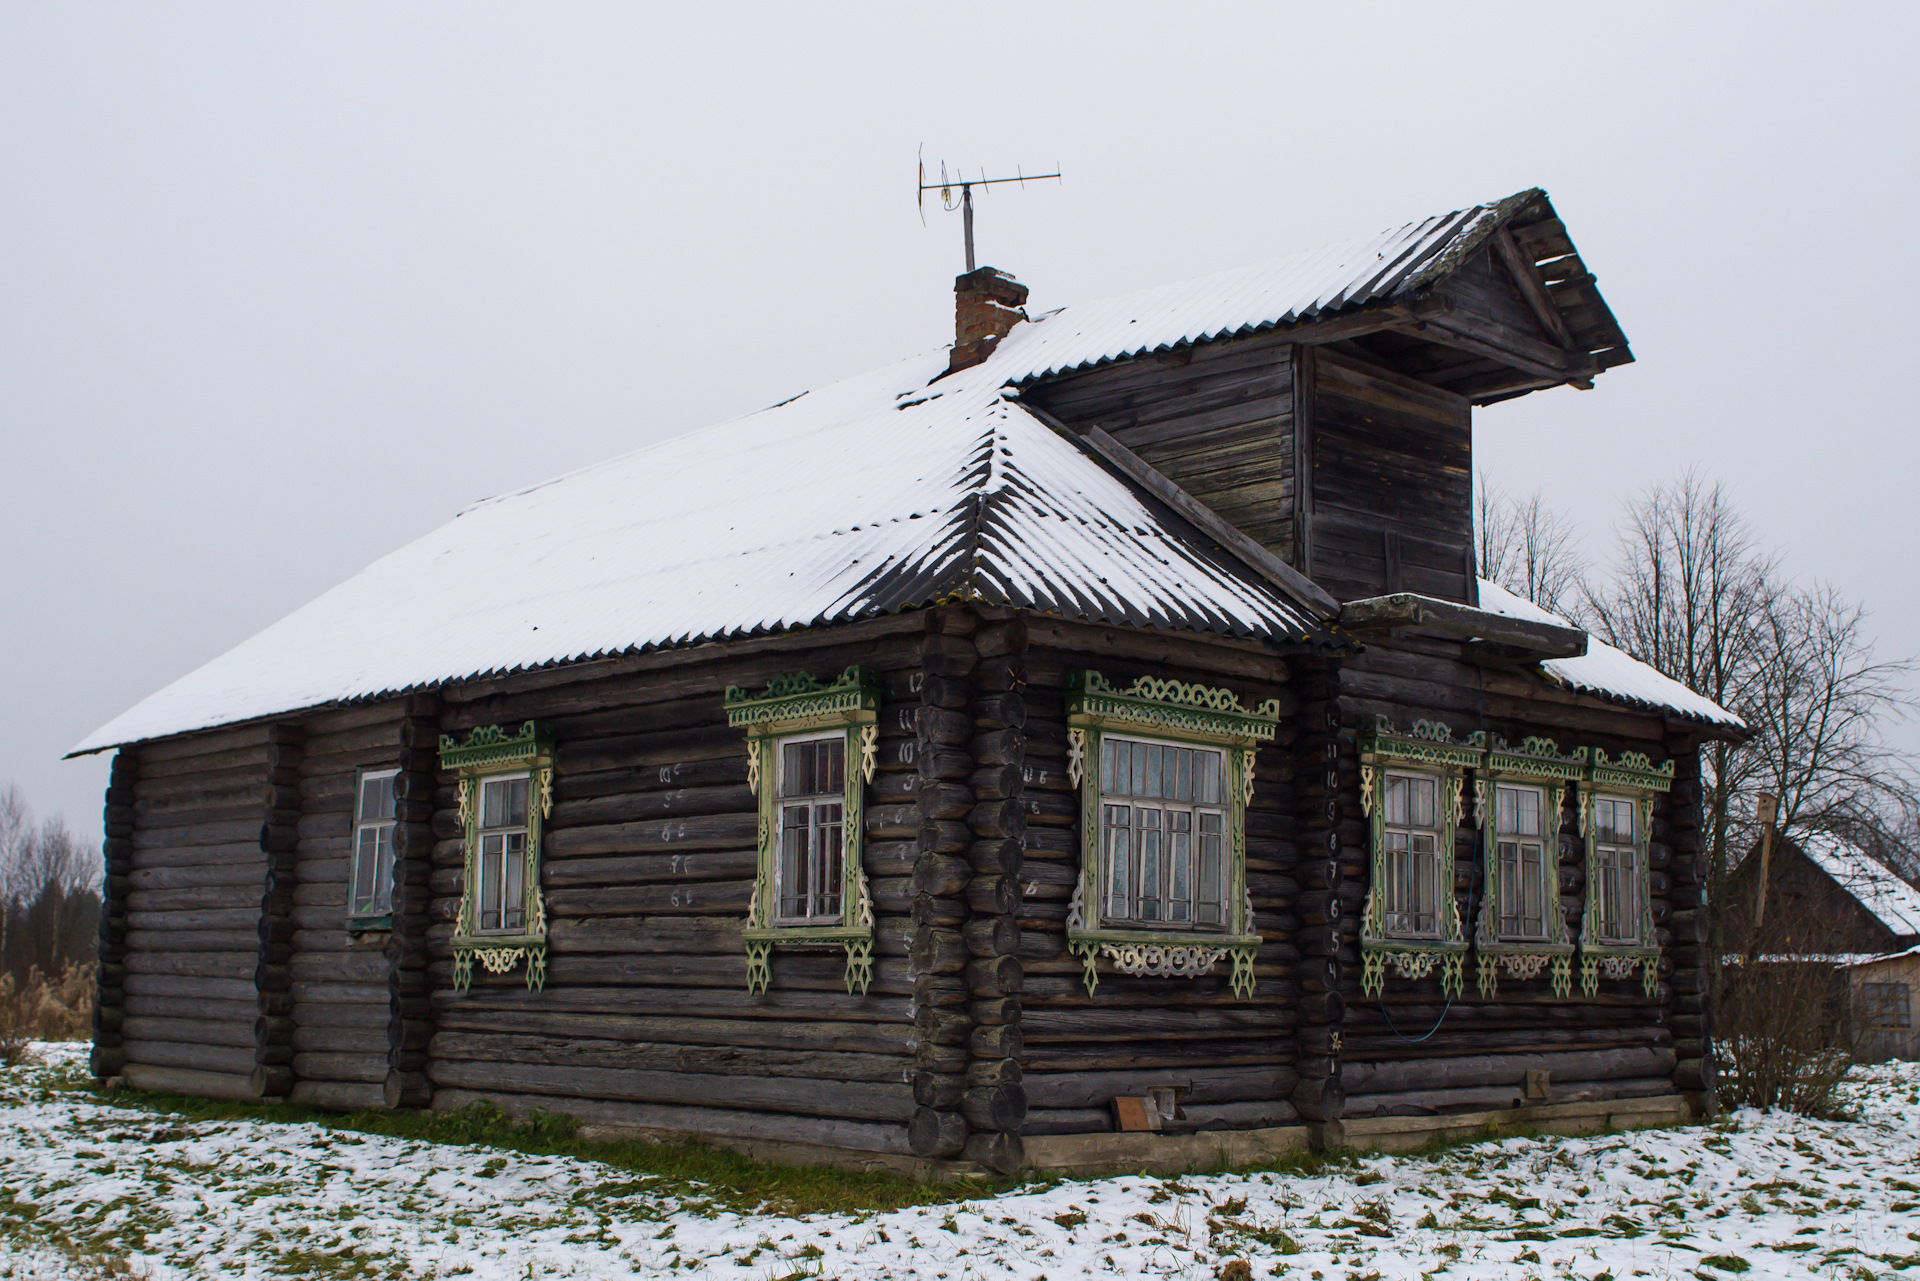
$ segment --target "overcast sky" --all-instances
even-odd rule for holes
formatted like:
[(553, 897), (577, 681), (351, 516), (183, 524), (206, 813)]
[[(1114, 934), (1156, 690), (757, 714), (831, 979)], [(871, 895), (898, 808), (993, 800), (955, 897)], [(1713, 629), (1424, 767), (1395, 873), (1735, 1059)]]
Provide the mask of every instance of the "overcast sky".
[(1477, 460), (1502, 486), (1541, 492), (1585, 529), (1588, 554), (1604, 559), (1623, 496), (1697, 462), (1724, 481), (1792, 571), (1869, 604), (1884, 653), (1920, 652), (1912, 328), (1919, 12), (1913, 5), (1073, 5), (193, 4), (7, 4), (0, 8), (0, 600), (0, 770), (41, 810), (95, 831), (107, 757), (58, 759), (94, 727), (478, 499), (745, 411), (951, 339), (951, 278), (961, 267), (959, 216), (913, 206), (915, 154), (996, 172), (1064, 167), (1065, 183), (995, 191), (979, 201), (980, 259), (1020, 276), (1042, 309), (1258, 260), (1541, 185), (1548, 190), (1639, 358), (1586, 392), (1550, 390), (1477, 414)]

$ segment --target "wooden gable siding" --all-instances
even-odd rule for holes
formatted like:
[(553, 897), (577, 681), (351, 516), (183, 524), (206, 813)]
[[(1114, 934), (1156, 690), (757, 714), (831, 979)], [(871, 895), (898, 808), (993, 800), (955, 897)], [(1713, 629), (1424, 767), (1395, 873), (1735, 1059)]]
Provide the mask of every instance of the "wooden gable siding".
[[(1026, 969), (1020, 1000), (1027, 1135), (1112, 1130), (1111, 1099), (1157, 1085), (1183, 1086), (1188, 1117), (1208, 1128), (1252, 1128), (1292, 1122), (1299, 988), (1295, 972), (1301, 959), (1296, 897), (1291, 741), (1294, 701), (1286, 658), (1247, 647), (1211, 645), (1171, 636), (1033, 619), (1025, 662), (1025, 889), (1019, 911), (1019, 954)], [(1103, 960), (1096, 995), (1085, 992), (1082, 961), (1067, 950), (1065, 924), (1085, 845), (1078, 792), (1067, 776), (1066, 676), (1089, 666), (1119, 685), (1145, 675), (1231, 688), (1248, 707), (1273, 697), (1283, 706), (1279, 741), (1257, 753), (1254, 797), (1247, 816), (1248, 887), (1263, 944), (1255, 956), (1256, 991), (1250, 1000), (1233, 997), (1228, 962), (1195, 979), (1128, 977)]]
[[(1534, 674), (1466, 664), (1456, 642), (1409, 639), (1374, 643), (1337, 673), (1342, 734), (1338, 795), (1342, 898), (1341, 968), (1347, 1004), (1339, 1057), (1345, 1116), (1416, 1114), (1509, 1105), (1520, 1097), (1530, 1067), (1551, 1072), (1553, 1103), (1710, 1089), (1702, 948), (1696, 929), (1705, 871), (1701, 855), (1698, 759), (1691, 739), (1667, 736), (1661, 717), (1550, 688)], [(1382, 996), (1369, 1000), (1359, 991), (1359, 933), (1371, 871), (1368, 828), (1357, 801), (1360, 783), (1355, 742), (1380, 714), (1405, 731), (1419, 718), (1446, 722), (1458, 739), (1481, 728), (1515, 743), (1532, 734), (1553, 737), (1564, 751), (1582, 745), (1676, 759), (1676, 783), (1655, 809), (1649, 880), (1662, 954), (1660, 991), (1644, 996), (1640, 979), (1602, 979), (1597, 998), (1580, 992), (1577, 956), (1571, 998), (1555, 997), (1547, 974), (1523, 981), (1501, 970), (1494, 1000), (1478, 995), (1474, 953), (1467, 954), (1464, 995), (1448, 1004), (1437, 975), (1413, 982), (1389, 971)], [(1567, 804), (1560, 821), (1560, 886), (1570, 939), (1577, 942), (1585, 890), (1585, 851), (1576, 809)], [(1456, 849), (1455, 896), (1469, 941), (1474, 935), (1482, 876), (1480, 838), (1467, 796)], [(1311, 785), (1304, 799), (1310, 806), (1325, 793)]]
[(1100, 426), (1195, 497), (1281, 558), (1293, 561), (1292, 345), (1273, 335), (1194, 345), (1171, 357), (1140, 357), (1051, 379), (1027, 391), (1031, 401), (1076, 429)]
[(1314, 354), (1311, 577), (1336, 597), (1345, 600), (1405, 590), (1453, 601), (1470, 602), (1471, 580), (1467, 568), (1472, 538), (1472, 446), (1469, 402), (1459, 396), (1323, 347)]
[(259, 915), (268, 864), (261, 848), (266, 789), (271, 763), (270, 730), (263, 726), (196, 735), (127, 749), (134, 759), (131, 853), (125, 898), (123, 1075), (135, 1087), (228, 1098), (250, 1098), (250, 1078), (255, 1066), (256, 970), (260, 960)]
[[(1771, 854), (1760, 949), (1769, 954), (1819, 955), (1887, 953), (1912, 944), (1913, 938), (1897, 934), (1790, 841), (1777, 840)], [(1753, 916), (1760, 861), (1757, 845), (1730, 875), (1727, 887), (1727, 915), (1729, 938), (1744, 948)]]

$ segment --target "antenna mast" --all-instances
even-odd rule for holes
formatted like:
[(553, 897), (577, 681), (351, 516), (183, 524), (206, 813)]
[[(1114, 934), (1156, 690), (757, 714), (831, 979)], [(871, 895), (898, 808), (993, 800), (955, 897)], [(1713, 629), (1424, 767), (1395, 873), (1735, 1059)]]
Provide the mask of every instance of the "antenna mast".
[[(951, 211), (957, 208), (963, 213), (966, 270), (970, 273), (976, 269), (974, 238), (974, 215), (972, 190), (976, 185), (983, 188), (999, 184), (1016, 182), (1024, 185), (1027, 181), (1062, 180), (1061, 172), (1025, 176), (1016, 166), (1016, 177), (987, 178), (983, 169), (980, 178), (973, 179), (960, 175), (949, 177), (944, 160), (940, 167), (940, 181), (928, 183), (924, 159), (920, 161), (916, 198), (924, 224), (924, 196), (927, 191), (939, 191), (943, 209)], [(953, 190), (957, 185), (960, 198), (955, 202)]]

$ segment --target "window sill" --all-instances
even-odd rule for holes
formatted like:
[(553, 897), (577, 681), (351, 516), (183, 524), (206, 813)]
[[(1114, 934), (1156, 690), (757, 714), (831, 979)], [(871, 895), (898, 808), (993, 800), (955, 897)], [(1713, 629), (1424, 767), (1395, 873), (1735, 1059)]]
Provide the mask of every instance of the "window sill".
[(866, 995), (872, 981), (874, 938), (874, 928), (864, 925), (773, 927), (749, 927), (743, 931), (747, 957), (747, 983), (749, 993), (766, 994), (771, 984), (771, 952), (776, 945), (782, 947), (830, 949), (834, 947), (844, 948), (846, 955), (845, 985), (849, 994)]
[(359, 916), (348, 916), (345, 929), (350, 933), (359, 933), (391, 931), (393, 927), (391, 914), (372, 914)]
[(1416, 980), (1426, 978), (1438, 968), (1443, 991), (1449, 999), (1458, 999), (1463, 989), (1464, 961), (1468, 946), (1465, 940), (1372, 938), (1363, 936), (1361, 940), (1362, 961), (1361, 990), (1364, 997), (1376, 1000), (1383, 990), (1386, 972), (1390, 965), (1401, 978)]
[(1068, 931), (1068, 949), (1082, 959), (1084, 983), (1090, 996), (1098, 989), (1097, 960), (1104, 957), (1114, 971), (1134, 977), (1194, 978), (1210, 973), (1222, 959), (1231, 959), (1233, 995), (1242, 999), (1250, 998), (1254, 990), (1253, 957), (1262, 940), (1259, 936), (1172, 930), (1100, 929)]

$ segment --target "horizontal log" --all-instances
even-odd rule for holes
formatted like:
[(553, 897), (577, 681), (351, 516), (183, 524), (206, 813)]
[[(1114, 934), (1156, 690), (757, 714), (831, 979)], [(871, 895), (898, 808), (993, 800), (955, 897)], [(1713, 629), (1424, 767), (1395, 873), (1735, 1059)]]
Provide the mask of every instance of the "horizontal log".
[(379, 1053), (324, 1052), (320, 1053), (296, 1053), (291, 1061), (296, 1077), (307, 1080), (362, 1083), (378, 1085), (384, 1082), (387, 1070), (387, 1054), (383, 1048)]
[(265, 884), (265, 860), (256, 852), (248, 862), (195, 864), (182, 866), (136, 867), (127, 877), (131, 891), (150, 890), (168, 890), (222, 886), (247, 886), (256, 899)]
[(431, 1054), (437, 1059), (536, 1064), (720, 1076), (756, 1076), (801, 1078), (818, 1082), (854, 1081), (896, 1083), (902, 1079), (903, 1061), (899, 1053), (847, 1053), (795, 1047), (774, 1027), (762, 1025), (760, 1044), (691, 1046), (665, 1043), (635, 1043), (601, 1039), (561, 1039), (539, 1035), (439, 1031), (432, 1039)]
[(1342, 1082), (1350, 1095), (1381, 1094), (1414, 1090), (1524, 1084), (1528, 1071), (1546, 1071), (1556, 1078), (1589, 1080), (1671, 1074), (1676, 1060), (1672, 1048), (1650, 1047), (1532, 1054), (1508, 1054), (1442, 1058), (1404, 1062), (1347, 1062), (1342, 1069)]
[(948, 1158), (958, 1155), (966, 1143), (967, 1127), (965, 1119), (956, 1111), (944, 1111), (926, 1107), (917, 1107), (913, 1113), (907, 1128), (908, 1145), (915, 1155), (933, 1159)]
[(553, 830), (545, 838), (546, 851), (554, 860), (594, 856), (726, 850), (754, 845), (758, 835), (758, 815), (753, 813), (687, 816), (650, 821)]
[(456, 1110), (483, 1099), (497, 1104), (516, 1118), (525, 1118), (536, 1108), (573, 1115), (588, 1126), (653, 1132), (665, 1137), (744, 1142), (805, 1144), (824, 1148), (908, 1155), (905, 1125), (783, 1115), (706, 1106), (687, 1107), (577, 1098), (557, 1102), (550, 1095), (440, 1088), (434, 1092), (432, 1105), (436, 1111)]
[(389, 1048), (389, 1032), (383, 1017), (382, 1025), (359, 1028), (345, 1027), (294, 1027), (289, 1043), (297, 1053), (334, 1053), (379, 1054), (383, 1060)]
[(250, 957), (243, 976), (207, 976), (131, 971), (126, 976), (123, 988), (129, 999), (139, 996), (197, 1001), (244, 1002), (251, 1008), (256, 1001), (257, 991), (252, 980), (252, 967)]
[(250, 991), (245, 999), (210, 999), (192, 996), (154, 995), (124, 995), (122, 1009), (126, 1018), (149, 1017), (164, 1019), (190, 1019), (249, 1025), (258, 1015), (257, 1004)]
[(328, 1081), (297, 1081), (289, 1092), (288, 1101), (294, 1105), (328, 1111), (351, 1112), (385, 1107), (382, 1084), (326, 1080)]
[(625, 887), (658, 882), (722, 882), (750, 878), (757, 874), (758, 856), (750, 839), (743, 848), (724, 851), (703, 851), (622, 857), (566, 859), (548, 856), (543, 859), (542, 881), (552, 891), (574, 886)]
[(251, 1085), (253, 1065), (249, 1061), (244, 1072), (205, 1070), (167, 1066), (154, 1063), (127, 1061), (122, 1070), (126, 1082), (136, 1090), (172, 1093), (214, 1099), (250, 1101), (255, 1098)]
[(1278, 1035), (1293, 1027), (1296, 1021), (1292, 1011), (1259, 1004), (1235, 1007), (1136, 1009), (1041, 1009), (1028, 1004), (1023, 1009), (1022, 1029), (1027, 1041), (1035, 1043), (1070, 1040), (1134, 1040), (1152, 1037), (1194, 1037), (1230, 1035)]
[(244, 952), (135, 952), (126, 958), (125, 966), (129, 979), (127, 990), (133, 990), (131, 979), (137, 975), (164, 975), (218, 979), (251, 979), (258, 962), (255, 950)]
[(254, 1017), (250, 1014), (245, 1020), (140, 1016), (124, 1018), (122, 1029), (123, 1037), (130, 1041), (145, 1041), (246, 1048), (250, 1051), (255, 1046)]
[[(848, 993), (844, 987), (797, 988), (776, 986), (764, 993), (748, 993), (743, 980), (737, 987), (686, 987), (644, 984), (642, 975), (625, 984), (584, 986), (548, 984), (543, 991), (530, 991), (523, 985), (477, 986), (463, 995), (438, 986), (432, 996), (433, 1017), (444, 1027), (467, 1012), (521, 1017), (541, 1013), (736, 1020), (783, 1020), (791, 1028), (811, 1022), (846, 1023), (911, 1030), (910, 995), (914, 981), (900, 964), (882, 961), (876, 965), (876, 986), (866, 994)], [(887, 975), (889, 964), (896, 966), (896, 975)]]
[(244, 1076), (250, 1075), (255, 1063), (255, 1053), (250, 1036), (245, 1046), (210, 1045), (167, 1041), (128, 1040), (124, 1046), (129, 1064), (139, 1064), (174, 1067)]
[[(737, 916), (714, 917), (608, 916), (554, 919), (549, 928), (549, 943), (554, 953), (659, 953), (689, 955), (710, 954), (743, 954), (744, 913)], [(738, 896), (743, 903), (751, 889), (750, 884)]]
[(435, 1060), (427, 1072), (437, 1086), (480, 1091), (505, 1091), (655, 1103), (724, 1107), (856, 1120), (906, 1122), (913, 1106), (907, 1083), (835, 1082), (829, 1086), (817, 1080), (745, 1076), (711, 1076), (702, 1074), (511, 1063)]

